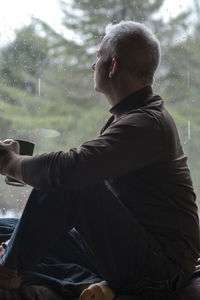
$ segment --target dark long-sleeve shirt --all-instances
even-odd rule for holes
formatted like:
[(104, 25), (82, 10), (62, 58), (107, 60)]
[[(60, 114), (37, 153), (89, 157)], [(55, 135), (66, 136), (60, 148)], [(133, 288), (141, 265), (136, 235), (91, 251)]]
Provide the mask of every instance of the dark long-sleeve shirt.
[(79, 189), (103, 180), (111, 191), (122, 201), (132, 213), (134, 218), (159, 242), (165, 254), (178, 264), (192, 272), (200, 251), (199, 240), (199, 228), (197, 208), (189, 170), (187, 166), (187, 159), (183, 152), (175, 124), (171, 116), (164, 107), (161, 97), (153, 94), (152, 89), (148, 86), (127, 97), (110, 109), (112, 115), (97, 138), (84, 143), (78, 148), (72, 149), (68, 152), (59, 152), (43, 154), (24, 160), (22, 167), (23, 178), (25, 182), (38, 189), (46, 191), (68, 189)]

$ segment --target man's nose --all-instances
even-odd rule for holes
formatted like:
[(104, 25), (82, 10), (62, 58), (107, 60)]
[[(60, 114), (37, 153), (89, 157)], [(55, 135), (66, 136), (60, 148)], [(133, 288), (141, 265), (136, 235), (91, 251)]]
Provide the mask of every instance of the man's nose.
[(95, 71), (96, 63), (93, 63), (92, 67), (93, 71), (94, 69)]

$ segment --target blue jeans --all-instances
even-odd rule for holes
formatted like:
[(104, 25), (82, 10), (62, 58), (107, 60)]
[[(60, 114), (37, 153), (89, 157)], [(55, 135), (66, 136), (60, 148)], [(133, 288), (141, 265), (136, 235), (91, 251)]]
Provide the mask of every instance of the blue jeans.
[[(147, 298), (153, 296), (155, 299), (167, 291), (174, 291), (186, 285), (189, 281), (191, 275), (173, 262), (163, 254), (158, 243), (153, 239), (152, 235), (147, 232), (140, 226), (131, 213), (123, 204), (122, 202), (111, 193), (103, 183), (79, 190), (65, 191), (53, 193), (42, 192), (34, 189), (29, 198), (21, 218), (17, 224), (13, 233), (5, 255), (1, 261), (6, 267), (16, 269), (25, 277), (39, 265), (54, 248), (56, 258), (59, 257), (59, 249), (63, 246), (61, 242), (66, 233), (75, 230), (81, 245), (85, 245), (82, 250), (88, 259), (87, 269), (97, 275), (93, 277), (93, 282), (97, 282), (103, 279), (107, 281), (110, 287), (114, 290), (116, 294), (125, 294), (142, 295)], [(87, 274), (85, 277), (79, 282), (87, 282)], [(70, 264), (70, 257), (74, 254), (69, 252), (69, 260), (68, 264)], [(68, 244), (71, 252), (74, 250), (70, 248), (70, 240)], [(73, 286), (73, 280), (70, 279)], [(69, 247), (65, 244), (66, 249)]]

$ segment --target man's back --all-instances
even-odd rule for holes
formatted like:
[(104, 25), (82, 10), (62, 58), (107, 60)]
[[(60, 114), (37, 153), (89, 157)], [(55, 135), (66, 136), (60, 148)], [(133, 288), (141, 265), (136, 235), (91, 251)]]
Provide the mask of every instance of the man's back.
[[(129, 161), (130, 169), (125, 173), (106, 181), (109, 187), (130, 210), (134, 216), (146, 231), (150, 232), (153, 236), (160, 244), (165, 254), (191, 272), (198, 257), (199, 249), (199, 230), (197, 208), (189, 170), (187, 166), (187, 159), (183, 152), (179, 139), (178, 133), (174, 122), (170, 115), (164, 107), (162, 99), (158, 96), (152, 96), (147, 87), (143, 95), (143, 101), (138, 102), (132, 95), (113, 108), (111, 112), (118, 115), (118, 120), (111, 124), (102, 134), (107, 134), (107, 131), (113, 131), (113, 126), (122, 131), (124, 130), (128, 133), (126, 139), (131, 143), (124, 159)], [(135, 162), (135, 157), (137, 157), (137, 168)]]

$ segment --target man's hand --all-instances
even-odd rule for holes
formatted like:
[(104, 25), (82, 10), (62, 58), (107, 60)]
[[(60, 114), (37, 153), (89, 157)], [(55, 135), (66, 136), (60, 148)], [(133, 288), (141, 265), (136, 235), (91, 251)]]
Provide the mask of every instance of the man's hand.
[(17, 142), (13, 140), (6, 140), (2, 142), (0, 140), (0, 174), (14, 176), (12, 177), (17, 177), (15, 176), (18, 172), (18, 170), (14, 170), (15, 166), (15, 164), (17, 168), (18, 166), (17, 162), (19, 162), (19, 146), (18, 142)]

